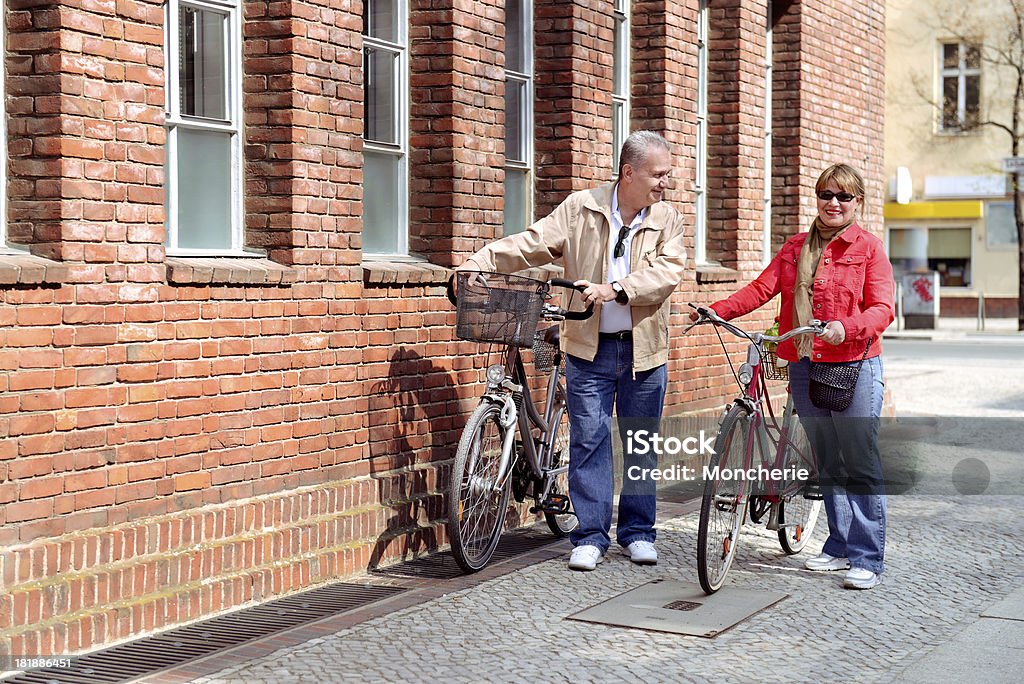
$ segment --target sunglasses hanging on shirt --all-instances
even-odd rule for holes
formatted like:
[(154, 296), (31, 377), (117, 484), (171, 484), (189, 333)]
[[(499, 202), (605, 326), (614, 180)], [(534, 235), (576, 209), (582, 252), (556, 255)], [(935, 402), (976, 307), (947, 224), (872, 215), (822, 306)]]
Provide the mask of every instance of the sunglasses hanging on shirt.
[(629, 231), (629, 226), (622, 226), (619, 231), (616, 243), (614, 247), (613, 254), (615, 258), (621, 258), (625, 252), (625, 240)]

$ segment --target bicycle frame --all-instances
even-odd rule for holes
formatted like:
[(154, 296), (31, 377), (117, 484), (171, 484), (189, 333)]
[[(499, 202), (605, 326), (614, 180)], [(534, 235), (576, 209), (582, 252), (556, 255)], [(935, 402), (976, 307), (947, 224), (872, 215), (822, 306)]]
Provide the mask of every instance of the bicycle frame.
[[(793, 446), (807, 465), (814, 468), (814, 461), (796, 447), (789, 438), (796, 415), (791, 393), (787, 390), (787, 399), (780, 417), (776, 417), (771, 408), (770, 399), (766, 391), (763, 367), (763, 358), (757, 342), (750, 342), (747, 354), (747, 363), (752, 369), (751, 380), (744, 389), (742, 397), (751, 414), (751, 434), (756, 440), (756, 444), (759, 451), (759, 464), (769, 468), (780, 468), (786, 465), (781, 462), (787, 446)], [(793, 482), (779, 491), (777, 482), (769, 480), (767, 484), (767, 491), (760, 495), (777, 499), (794, 493), (803, 486)], [(748, 453), (745, 458), (745, 467), (749, 468), (753, 463), (752, 454)], [(748, 441), (749, 449), (753, 449), (755, 443), (752, 439)], [(778, 437), (773, 439), (772, 430), (778, 432)]]
[[(529, 381), (519, 348), (510, 346), (504, 352), (504, 366), (506, 377), (511, 379), (510, 392), (499, 392), (492, 386), (484, 396), (484, 401), (505, 402), (511, 400), (516, 406), (517, 417), (516, 421), (526, 462), (535, 478), (544, 481), (546, 489), (548, 480), (566, 471), (569, 466), (563, 465), (551, 470), (545, 469), (545, 463), (552, 448), (555, 435), (553, 419), (557, 411), (565, 407), (565, 393), (559, 381), (561, 376), (560, 364), (556, 362), (548, 375), (547, 392), (543, 416), (538, 410), (532, 396)], [(511, 473), (513, 461), (511, 452), (515, 430), (508, 430), (503, 448), (502, 458), (496, 486), (502, 487)], [(535, 426), (540, 432), (540, 438), (534, 438), (532, 430)], [(515, 401), (516, 392), (522, 397), (520, 402)]]

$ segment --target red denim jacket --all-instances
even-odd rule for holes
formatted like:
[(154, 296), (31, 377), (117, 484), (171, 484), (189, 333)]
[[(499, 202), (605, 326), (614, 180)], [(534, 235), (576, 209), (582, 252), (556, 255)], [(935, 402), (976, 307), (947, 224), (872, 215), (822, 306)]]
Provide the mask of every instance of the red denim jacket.
[[(814, 317), (824, 321), (839, 320), (846, 330), (845, 342), (832, 346), (815, 337), (812, 361), (831, 362), (855, 361), (862, 357), (869, 337), (873, 340), (868, 354), (869, 358), (881, 354), (880, 335), (894, 319), (895, 286), (892, 269), (881, 241), (855, 223), (828, 244), (823, 251), (813, 285), (812, 309)], [(780, 335), (793, 328), (793, 304), (798, 256), (808, 233), (804, 232), (790, 238), (762, 273), (753, 281), (729, 297), (710, 306), (726, 321), (744, 315), (760, 307), (781, 292), (779, 327)], [(779, 346), (778, 353), (781, 358), (794, 362), (798, 360), (794, 341), (788, 341)]]

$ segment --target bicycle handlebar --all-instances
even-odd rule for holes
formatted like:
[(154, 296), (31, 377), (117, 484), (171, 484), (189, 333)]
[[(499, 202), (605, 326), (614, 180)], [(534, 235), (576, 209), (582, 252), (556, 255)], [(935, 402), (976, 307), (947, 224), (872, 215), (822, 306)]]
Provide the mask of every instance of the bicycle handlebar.
[(827, 322), (815, 319), (811, 320), (808, 325), (794, 328), (779, 336), (767, 335), (759, 332), (749, 333), (736, 326), (722, 318), (712, 309), (691, 304), (689, 306), (699, 313), (700, 318), (687, 327), (684, 334), (696, 325), (707, 322), (723, 328), (735, 336), (746, 339), (756, 344), (765, 342), (774, 343), (780, 343), (798, 335), (809, 334), (821, 335), (824, 331)]
[[(593, 302), (583, 311), (572, 311), (558, 307), (551, 307), (557, 310), (556, 315), (568, 320), (583, 320), (592, 317), (594, 305)], [(548, 281), (550, 285), (574, 290), (583, 293), (585, 288), (581, 286), (576, 286), (572, 281), (561, 278), (553, 278)]]

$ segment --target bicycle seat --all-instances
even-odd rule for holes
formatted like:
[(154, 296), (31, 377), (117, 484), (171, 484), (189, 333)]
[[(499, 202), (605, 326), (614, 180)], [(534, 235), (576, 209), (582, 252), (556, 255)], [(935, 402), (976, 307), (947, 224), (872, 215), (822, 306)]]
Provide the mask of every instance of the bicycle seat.
[(543, 330), (542, 333), (543, 340), (555, 347), (559, 347), (560, 333), (560, 328), (558, 325), (554, 325)]

